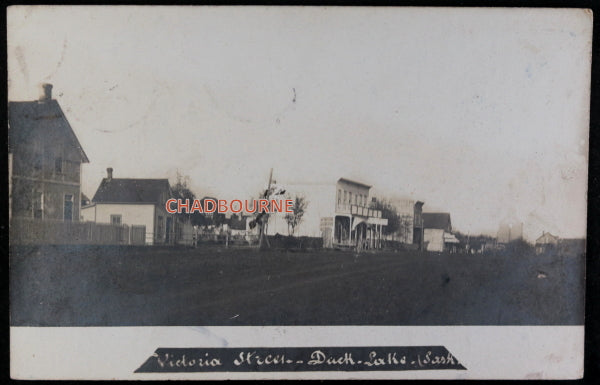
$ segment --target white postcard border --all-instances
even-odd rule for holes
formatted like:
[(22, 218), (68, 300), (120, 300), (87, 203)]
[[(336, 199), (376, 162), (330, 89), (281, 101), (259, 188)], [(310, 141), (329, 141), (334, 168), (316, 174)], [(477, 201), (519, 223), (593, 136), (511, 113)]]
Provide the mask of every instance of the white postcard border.
[[(260, 326), (243, 326), (237, 327), (211, 326), (207, 327), (10, 327), (11, 377), (15, 379), (76, 379), (97, 380), (200, 379), (205, 380), (234, 379), (574, 379), (583, 377), (584, 326)], [(134, 373), (153, 353), (157, 347), (316, 347), (339, 346), (415, 346), (420, 345), (444, 345), (468, 370), (378, 371), (363, 372), (341, 371), (313, 372), (274, 372)]]

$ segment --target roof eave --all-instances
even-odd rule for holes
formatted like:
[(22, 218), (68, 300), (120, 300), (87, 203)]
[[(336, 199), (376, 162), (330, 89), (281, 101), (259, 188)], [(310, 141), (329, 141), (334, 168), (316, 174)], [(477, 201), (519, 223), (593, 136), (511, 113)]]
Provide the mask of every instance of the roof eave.
[(357, 185), (368, 188), (372, 188), (372, 186), (359, 182), (345, 178), (344, 179), (343, 177), (338, 179), (338, 182), (342, 181), (345, 182)]
[(77, 149), (79, 150), (81, 158), (82, 158), (82, 163), (90, 163), (89, 159), (86, 154), (73, 129), (62, 109), (59, 103), (55, 100), (54, 100), (59, 111), (60, 111), (61, 115), (65, 122), (74, 141), (75, 141)]

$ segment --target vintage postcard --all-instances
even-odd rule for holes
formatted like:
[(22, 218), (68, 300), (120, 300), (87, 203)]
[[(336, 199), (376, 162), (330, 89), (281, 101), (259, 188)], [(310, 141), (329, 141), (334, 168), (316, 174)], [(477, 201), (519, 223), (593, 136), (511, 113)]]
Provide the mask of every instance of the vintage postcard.
[(592, 21), (590, 9), (361, 7), (12, 6), (7, 9), (10, 260), (10, 377), (24, 379), (574, 379), (583, 377), (585, 259)]

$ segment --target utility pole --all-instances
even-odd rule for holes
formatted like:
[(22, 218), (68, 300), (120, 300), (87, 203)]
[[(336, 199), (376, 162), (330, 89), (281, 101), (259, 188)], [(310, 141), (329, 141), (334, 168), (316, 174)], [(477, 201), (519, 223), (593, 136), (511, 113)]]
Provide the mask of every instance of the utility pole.
[[(259, 249), (264, 249), (265, 245), (270, 248), (270, 246), (266, 232), (266, 228), (268, 224), (268, 214), (264, 213), (259, 213), (257, 219), (259, 227), (259, 246), (258, 244)], [(271, 187), (272, 181), (273, 168), (271, 168), (270, 171), (267, 189), (263, 195), (263, 199), (268, 199)]]

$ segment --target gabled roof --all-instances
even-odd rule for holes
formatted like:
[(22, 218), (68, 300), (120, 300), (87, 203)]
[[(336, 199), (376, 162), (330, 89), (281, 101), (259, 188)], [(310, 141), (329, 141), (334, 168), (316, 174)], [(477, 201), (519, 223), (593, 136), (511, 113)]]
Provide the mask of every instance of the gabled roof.
[(165, 204), (164, 198), (170, 198), (171, 194), (168, 179), (143, 179), (121, 178), (103, 179), (94, 196), (92, 201), (96, 203), (140, 203)]
[(556, 242), (560, 239), (559, 238), (558, 236), (555, 236), (548, 232), (543, 232), (543, 233), (540, 237), (535, 240), (536, 244), (544, 244), (550, 242)]
[(39, 101), (9, 102), (8, 114), (9, 122), (9, 152), (12, 152), (15, 147), (33, 137), (42, 133), (47, 142), (51, 142), (55, 141), (64, 142), (65, 137), (69, 141), (71, 146), (80, 156), (82, 163), (90, 163), (73, 130), (56, 100)]
[(451, 229), (451, 221), (449, 213), (422, 213), (423, 221), (424, 224), (423, 227), (429, 229)]
[(345, 178), (341, 178), (337, 181), (339, 182), (343, 182), (356, 185), (370, 189), (372, 186), (359, 182), (355, 181)]
[(91, 203), (89, 198), (82, 192), (80, 197), (80, 201), (82, 205), (89, 205)]
[(443, 237), (445, 243), (454, 243), (459, 244), (460, 242), (454, 235), (450, 233), (444, 232)]

